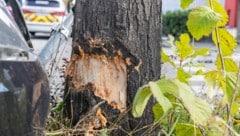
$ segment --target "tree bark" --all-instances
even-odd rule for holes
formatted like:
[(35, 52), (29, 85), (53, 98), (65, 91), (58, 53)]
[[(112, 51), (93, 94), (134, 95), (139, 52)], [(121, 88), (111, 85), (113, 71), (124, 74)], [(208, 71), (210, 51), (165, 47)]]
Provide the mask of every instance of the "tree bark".
[(75, 8), (75, 17), (73, 33), (73, 52), (72, 59), (67, 67), (68, 83), (65, 92), (65, 113), (72, 121), (73, 125), (84, 125), (82, 118), (87, 115), (91, 115), (99, 119), (100, 124), (97, 128), (92, 118), (88, 116), (87, 122), (95, 127), (88, 126), (88, 128), (97, 129), (106, 127), (110, 130), (112, 135), (154, 135), (159, 131), (159, 127), (153, 126), (153, 116), (151, 108), (155, 99), (151, 99), (142, 117), (138, 119), (133, 118), (130, 111), (134, 97), (138, 88), (152, 80), (160, 79), (160, 61), (161, 33), (161, 0), (77, 0)]

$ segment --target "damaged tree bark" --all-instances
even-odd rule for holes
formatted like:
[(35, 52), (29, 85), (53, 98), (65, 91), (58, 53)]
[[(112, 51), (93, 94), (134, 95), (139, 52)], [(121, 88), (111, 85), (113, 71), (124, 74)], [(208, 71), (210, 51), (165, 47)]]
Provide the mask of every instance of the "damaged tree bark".
[[(152, 80), (160, 78), (160, 54), (161, 32), (161, 0), (76, 0), (75, 17), (73, 35), (73, 53), (71, 61), (67, 68), (68, 84), (65, 91), (65, 113), (72, 121), (73, 125), (82, 125), (89, 131), (107, 127), (113, 135), (148, 135), (156, 133), (159, 129), (153, 126), (153, 116), (151, 106), (154, 100), (151, 100), (142, 118), (138, 119), (133, 118), (130, 111), (134, 97), (138, 88)], [(82, 121), (85, 116), (86, 121)]]

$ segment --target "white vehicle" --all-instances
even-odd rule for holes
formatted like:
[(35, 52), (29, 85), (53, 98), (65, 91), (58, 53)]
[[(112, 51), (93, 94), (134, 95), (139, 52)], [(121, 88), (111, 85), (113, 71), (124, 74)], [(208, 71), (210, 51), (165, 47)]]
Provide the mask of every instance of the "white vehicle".
[(51, 28), (57, 23), (62, 22), (68, 13), (67, 12), (67, 8), (64, 3), (63, 0), (27, 0), (23, 2), (23, 4), (22, 9), (24, 14), (24, 18), (26, 22), (29, 32), (33, 35), (37, 32), (47, 32), (47, 33), (51, 32)]

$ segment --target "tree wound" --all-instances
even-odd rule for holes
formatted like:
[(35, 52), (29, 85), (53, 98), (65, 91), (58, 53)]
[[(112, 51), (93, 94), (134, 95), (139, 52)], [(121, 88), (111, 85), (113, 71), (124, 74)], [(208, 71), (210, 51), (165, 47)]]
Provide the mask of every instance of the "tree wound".
[(140, 61), (127, 50), (121, 42), (116, 40), (114, 41), (108, 41), (101, 38), (87, 38), (82, 46), (75, 43), (74, 49), (74, 53), (72, 56), (70, 63), (67, 68), (66, 72), (67, 76), (71, 77), (71, 85), (76, 92), (80, 92), (87, 89), (93, 91), (94, 95), (104, 100), (115, 109), (117, 109), (122, 112), (127, 110), (127, 88), (128, 76), (129, 72), (136, 67), (141, 65)]
[(69, 69), (73, 70), (72, 81), (72, 85), (78, 92), (90, 87), (88, 86), (91, 85), (91, 89), (94, 93), (94, 95), (99, 97), (104, 100), (108, 102), (108, 104), (112, 106), (113, 108), (118, 109), (121, 111), (125, 111), (127, 108), (127, 92), (126, 94), (127, 86), (127, 68), (122, 58), (118, 56), (116, 56), (109, 60), (103, 55), (102, 56), (96, 55), (86, 55), (85, 53), (84, 57), (79, 58), (75, 60), (74, 65), (73, 64)]

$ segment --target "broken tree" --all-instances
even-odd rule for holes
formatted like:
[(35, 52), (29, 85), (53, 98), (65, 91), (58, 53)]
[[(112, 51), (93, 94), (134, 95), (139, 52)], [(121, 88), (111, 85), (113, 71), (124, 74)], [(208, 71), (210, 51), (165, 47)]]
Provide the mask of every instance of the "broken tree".
[[(160, 78), (160, 54), (161, 32), (161, 0), (77, 0), (75, 8), (75, 18), (73, 30), (73, 53), (70, 63), (67, 68), (68, 83), (65, 92), (65, 113), (72, 121), (73, 125), (80, 124), (87, 126), (88, 130), (100, 129), (106, 127), (115, 135), (139, 134), (148, 134), (156, 132), (158, 128), (153, 126), (153, 116), (151, 106), (148, 106), (142, 118), (138, 119), (133, 118), (130, 111), (134, 97), (138, 88), (152, 80)], [(87, 122), (81, 121), (85, 118), (88, 117)], [(152, 99), (149, 105), (155, 100)]]

